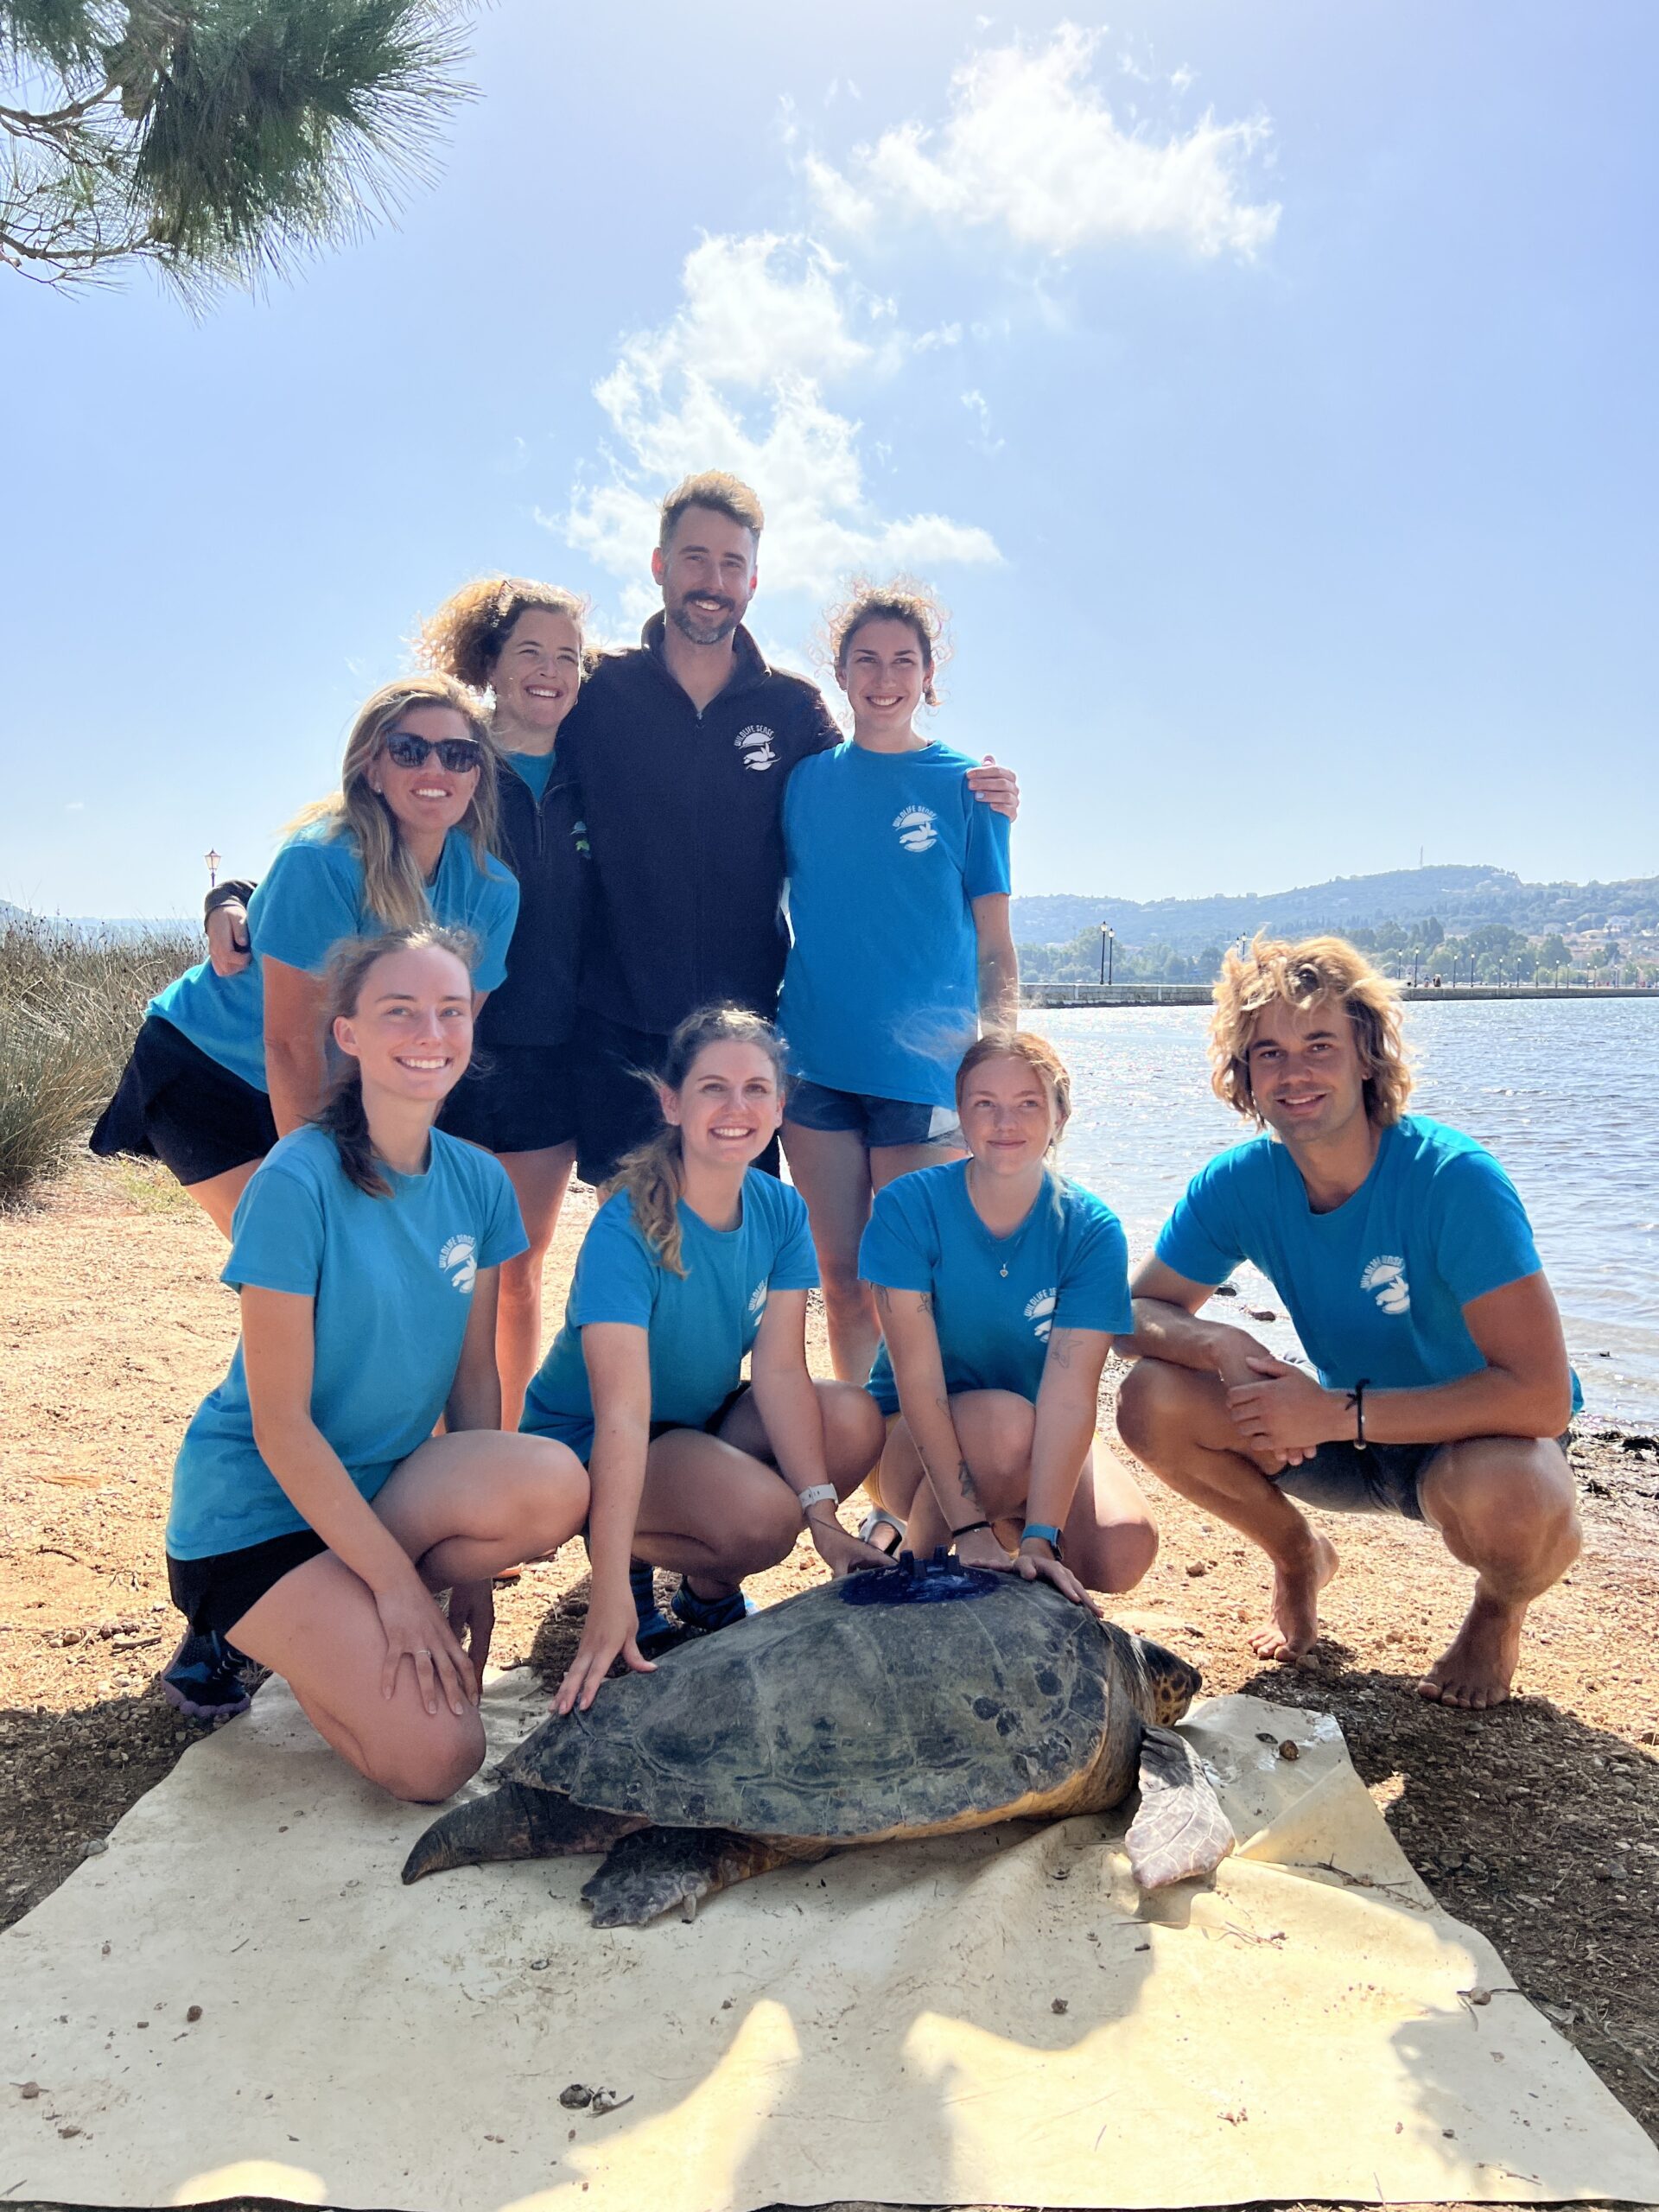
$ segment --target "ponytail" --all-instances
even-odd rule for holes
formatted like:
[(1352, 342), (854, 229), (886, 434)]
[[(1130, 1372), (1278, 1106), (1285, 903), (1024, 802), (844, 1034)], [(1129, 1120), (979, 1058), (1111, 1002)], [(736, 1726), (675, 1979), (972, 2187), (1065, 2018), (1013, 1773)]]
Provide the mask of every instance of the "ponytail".
[(677, 1211), (681, 1184), (681, 1147), (679, 1128), (666, 1124), (645, 1143), (628, 1153), (620, 1161), (610, 1189), (627, 1192), (634, 1220), (661, 1264), (668, 1272), (682, 1277), (686, 1274), (682, 1254), (682, 1226)]
[(328, 1090), (316, 1117), (316, 1124), (333, 1138), (344, 1174), (353, 1185), (370, 1198), (389, 1198), (392, 1192), (373, 1153), (363, 1100), (360, 1077), (355, 1062), (347, 1058)]
[[(661, 1265), (670, 1273), (684, 1277), (678, 1204), (683, 1181), (680, 1128), (665, 1122), (652, 1137), (623, 1157), (605, 1195), (626, 1191), (635, 1222)], [(670, 1038), (660, 1076), (654, 1078), (638, 1070), (643, 1080), (654, 1081), (658, 1090), (680, 1091), (702, 1050), (715, 1044), (732, 1043), (756, 1046), (772, 1059), (780, 1093), (785, 1085), (782, 1043), (770, 1024), (747, 1010), (728, 1003), (701, 1008), (682, 1021)]]
[(451, 953), (471, 974), (478, 957), (478, 944), (469, 932), (429, 923), (373, 937), (345, 939), (333, 947), (325, 975), (324, 1051), (334, 1064), (334, 1072), (313, 1123), (333, 1138), (345, 1177), (358, 1189), (372, 1198), (390, 1198), (393, 1192), (373, 1149), (364, 1103), (359, 1062), (333, 1046), (334, 1020), (356, 1015), (369, 974), (380, 959), (404, 951), (435, 948)]

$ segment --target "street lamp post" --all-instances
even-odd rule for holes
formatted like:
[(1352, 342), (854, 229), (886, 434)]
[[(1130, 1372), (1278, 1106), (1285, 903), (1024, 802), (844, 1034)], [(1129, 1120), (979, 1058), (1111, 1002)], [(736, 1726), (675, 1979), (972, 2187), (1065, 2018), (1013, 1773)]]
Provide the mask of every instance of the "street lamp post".
[(216, 886), (217, 869), (221, 861), (221, 857), (216, 850), (210, 849), (205, 856), (205, 861), (209, 869), (210, 880), (210, 889)]
[(1115, 953), (1115, 928), (1103, 922), (1101, 925), (1100, 985), (1104, 988), (1112, 982)]

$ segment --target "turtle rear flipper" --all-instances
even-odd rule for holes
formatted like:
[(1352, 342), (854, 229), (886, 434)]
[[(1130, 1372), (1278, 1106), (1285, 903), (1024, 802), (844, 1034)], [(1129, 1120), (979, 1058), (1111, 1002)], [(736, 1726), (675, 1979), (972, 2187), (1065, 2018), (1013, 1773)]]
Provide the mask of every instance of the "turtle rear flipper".
[(1135, 1879), (1142, 1889), (1154, 1890), (1184, 1879), (1209, 1876), (1235, 1847), (1236, 1839), (1229, 1820), (1192, 1746), (1174, 1731), (1148, 1724), (1143, 1731), (1139, 1768), (1140, 1806), (1125, 1840)]
[(469, 1799), (442, 1815), (417, 1839), (402, 1870), (402, 1880), (408, 1885), (434, 1872), (486, 1863), (604, 1852), (639, 1823), (626, 1817), (577, 1806), (559, 1794), (508, 1781), (489, 1795)]
[(826, 1854), (820, 1849), (809, 1849), (725, 1830), (648, 1827), (623, 1838), (612, 1847), (600, 1870), (585, 1884), (581, 1895), (592, 1904), (594, 1927), (640, 1926), (679, 1906), (690, 1918), (702, 1897), (782, 1866)]

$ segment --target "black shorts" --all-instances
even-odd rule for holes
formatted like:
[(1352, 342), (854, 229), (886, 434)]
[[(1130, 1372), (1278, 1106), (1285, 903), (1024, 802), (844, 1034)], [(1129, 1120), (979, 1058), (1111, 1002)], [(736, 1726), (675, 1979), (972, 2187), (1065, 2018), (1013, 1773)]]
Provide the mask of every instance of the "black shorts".
[(448, 1134), (497, 1154), (546, 1150), (570, 1142), (576, 1135), (576, 1105), (573, 1044), (554, 1047), (480, 1047), (474, 1062), (444, 1103), (438, 1122)]
[(169, 1586), (173, 1602), (194, 1632), (226, 1634), (274, 1586), (293, 1570), (328, 1549), (322, 1539), (308, 1528), (220, 1554), (190, 1560), (167, 1559)]
[[(651, 1077), (660, 1071), (669, 1042), (667, 1036), (631, 1029), (588, 1011), (580, 1014), (575, 1051), (578, 1154), (577, 1173), (582, 1180), (599, 1187), (611, 1179), (622, 1156), (655, 1135), (662, 1122)], [(753, 1165), (776, 1177), (780, 1173), (780, 1148), (775, 1137)]]
[(1408, 1444), (1372, 1443), (1362, 1449), (1351, 1441), (1326, 1442), (1299, 1466), (1287, 1467), (1274, 1478), (1275, 1487), (1299, 1503), (1323, 1511), (1392, 1513), (1421, 1522), (1425, 1518), (1418, 1493), (1423, 1468), (1444, 1446), (1440, 1443)]
[(748, 1394), (752, 1386), (745, 1380), (726, 1395), (712, 1414), (700, 1425), (673, 1421), (654, 1421), (650, 1424), (649, 1433), (651, 1442), (677, 1429), (692, 1427), (695, 1433), (703, 1433), (717, 1437), (728, 1416)]
[(102, 1158), (122, 1154), (157, 1157), (187, 1188), (263, 1158), (278, 1141), (269, 1097), (202, 1052), (178, 1029), (160, 1016), (149, 1015), (143, 1022), (114, 1096), (90, 1135), (90, 1149)]

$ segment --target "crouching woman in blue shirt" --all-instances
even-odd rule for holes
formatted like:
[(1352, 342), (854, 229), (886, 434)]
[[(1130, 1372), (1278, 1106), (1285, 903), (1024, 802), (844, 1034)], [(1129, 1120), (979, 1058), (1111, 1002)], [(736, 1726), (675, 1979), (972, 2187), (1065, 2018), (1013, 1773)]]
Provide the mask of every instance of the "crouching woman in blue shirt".
[(1114, 1213), (1096, 1196), (1056, 1173), (1049, 1160), (1070, 1112), (1070, 1075), (1051, 1045), (1033, 1033), (1011, 1033), (981, 1038), (961, 1059), (956, 1099), (969, 1158), (904, 1175), (877, 1194), (860, 1252), (860, 1274), (874, 1286), (886, 1337), (869, 1387), (885, 1413), (895, 1413), (879, 1482), (885, 1507), (908, 1519), (909, 1547), (920, 1555), (950, 1542), (963, 1561), (1050, 1580), (1076, 1602), (1092, 1604), (1088, 1591), (1123, 1592), (1141, 1580), (1156, 1554), (1157, 1531), (1130, 1473), (1096, 1433), (1097, 1390), (1108, 1349), (1129, 1307), (1125, 1236)]
[[(491, 1631), (490, 1578), (501, 1568), (550, 1554), (583, 1523), (589, 1491), (580, 1462), (561, 1445), (501, 1432), (493, 1345), (498, 1270), (525, 1242), (512, 1188), (495, 1159), (431, 1126), (471, 1054), (473, 983), (465, 938), (432, 925), (342, 945), (329, 965), (327, 1001), (333, 1037), (346, 1065), (316, 1121), (281, 1140), (254, 1174), (237, 1209), (225, 1280), (240, 1291), (243, 1332), (228, 1375), (192, 1420), (175, 1467), (167, 1541), (172, 1594), (197, 1636), (217, 1636), (287, 1680), (314, 1726), (355, 1768), (399, 1798), (431, 1802), (450, 1796), (481, 1764), (486, 1743), (476, 1703)], [(447, 1618), (435, 1593), (450, 1591)]]
[[(868, 1393), (853, 1383), (813, 1382), (804, 1349), (807, 1292), (818, 1282), (804, 1205), (794, 1190), (751, 1166), (776, 1135), (784, 1109), (781, 1054), (776, 1033), (754, 1014), (720, 1006), (689, 1016), (671, 1037), (658, 1089), (664, 1127), (621, 1162), (613, 1193), (594, 1217), (578, 1259), (563, 1326), (529, 1389), (522, 1427), (565, 1443), (591, 1468), (593, 1591), (583, 1637), (556, 1695), (556, 1712), (587, 1707), (619, 1655), (635, 1670), (650, 1671), (649, 1652), (674, 1640), (651, 1596), (652, 1567), (678, 1571), (683, 1579), (672, 1606), (684, 1629), (709, 1632), (744, 1618), (743, 1579), (786, 1557), (804, 1523), (820, 1554), (836, 1573), (885, 1557), (844, 1531), (835, 1509), (870, 1471), (881, 1448), (882, 1421)], [(750, 1387), (741, 1383), (741, 1361), (752, 1351)]]

